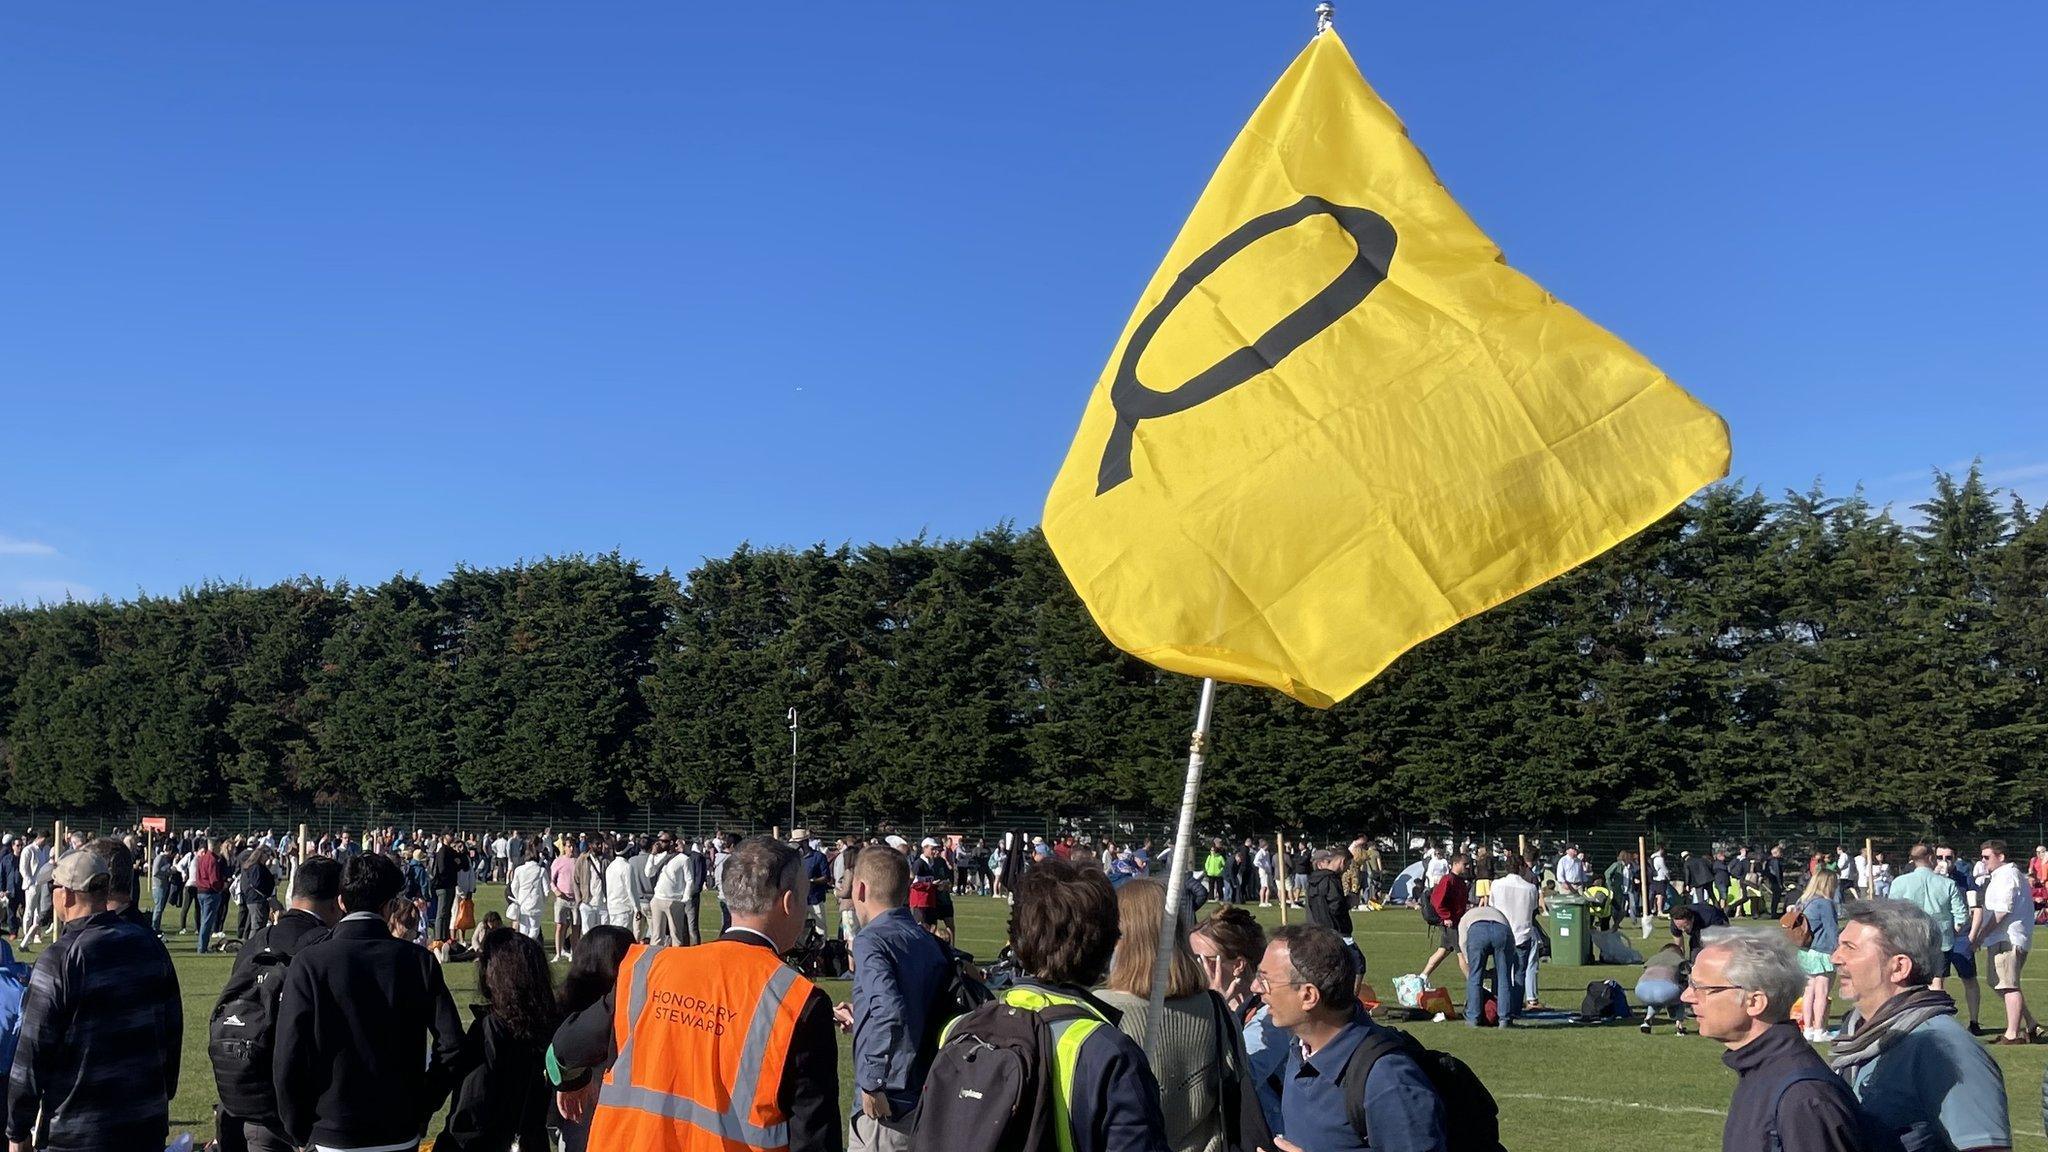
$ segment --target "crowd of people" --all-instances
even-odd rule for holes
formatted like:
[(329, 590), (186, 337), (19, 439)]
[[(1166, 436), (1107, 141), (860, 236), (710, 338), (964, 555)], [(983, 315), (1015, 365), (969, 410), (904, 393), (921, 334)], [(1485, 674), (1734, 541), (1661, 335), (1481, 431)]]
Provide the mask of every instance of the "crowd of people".
[[(183, 1069), (184, 1005), (166, 941), (190, 932), (205, 952), (238, 905), (234, 963), (206, 1027), (220, 1149), (404, 1152), (417, 1146), (445, 1104), (436, 1152), (666, 1148), (1115, 1152), (1453, 1152), (1499, 1146), (1495, 1106), (1473, 1070), (1373, 1018), (1353, 913), (1381, 906), (1384, 845), (1208, 844), (1183, 865), (1190, 895), (1161, 964), (1169, 855), (1148, 845), (1023, 838), (980, 851), (955, 838), (764, 836), (466, 835), (380, 830), (300, 840), (268, 834), (98, 838), (33, 832), (0, 845), (5, 930), (41, 952), (27, 978), (0, 954), (0, 991), (17, 982), (6, 1117), (11, 1148), (162, 1148)], [(1670, 942), (1649, 959), (1635, 988), (1647, 1033), (1661, 1016), (1722, 1044), (1737, 1078), (1724, 1147), (1795, 1152), (2011, 1147), (2004, 1081), (1978, 1034), (1978, 954), (2005, 1009), (2004, 1045), (2041, 1039), (2019, 984), (2048, 867), (2048, 847), (2024, 866), (1990, 839), (1969, 863), (1947, 845), (1914, 845), (1905, 875), (1809, 852), (1797, 894), (1791, 869), (1773, 870), (1760, 902), (1716, 872), (1750, 876), (1744, 853), (1711, 852), (1699, 885), (1689, 857), (1648, 895), (1670, 911)], [(1418, 907), (1436, 935), (1424, 978), (1455, 957), (1464, 974), (1467, 1024), (1511, 1028), (1537, 1012), (1544, 911), (1552, 901), (1643, 887), (1629, 853), (1597, 875), (1575, 845), (1550, 853), (1427, 848), (1399, 903)], [(1008, 944), (982, 962), (954, 947), (952, 895), (966, 891), (1010, 898)], [(818, 982), (820, 941), (837, 938), (848, 958), (850, 993), (837, 1004)], [(474, 960), (480, 1001), (466, 1023), (445, 981), (446, 963)], [(1246, 905), (1262, 895), (1303, 908), (1303, 921), (1269, 933)], [(508, 915), (472, 920), (481, 884), (504, 885)], [(838, 1031), (852, 1037), (851, 1109), (842, 1110)], [(136, 900), (144, 874), (158, 899), (146, 914)], [(1837, 994), (1852, 1007), (1833, 1029), (1827, 1006)], [(721, 924), (698, 924), (711, 892)], [(1967, 1026), (1945, 982), (1962, 983)]]

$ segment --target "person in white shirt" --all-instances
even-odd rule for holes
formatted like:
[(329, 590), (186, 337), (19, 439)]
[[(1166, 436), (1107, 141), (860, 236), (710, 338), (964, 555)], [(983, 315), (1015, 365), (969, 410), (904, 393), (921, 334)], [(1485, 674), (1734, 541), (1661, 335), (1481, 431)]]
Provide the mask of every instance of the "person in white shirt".
[(197, 910), (197, 891), (196, 886), (197, 850), (182, 852), (173, 865), (182, 877), (179, 935), (188, 934), (187, 924), (188, 914)]
[(1567, 846), (1554, 864), (1554, 876), (1558, 890), (1563, 894), (1576, 894), (1585, 882), (1583, 866), (1576, 846)]
[(622, 852), (614, 856), (606, 867), (605, 878), (606, 924), (635, 931), (635, 918), (645, 898), (647, 890), (644, 873), (638, 861)]
[(831, 871), (834, 893), (839, 911), (839, 937), (850, 947), (858, 926), (854, 917), (851, 894), (853, 864), (860, 849), (860, 843), (853, 837), (841, 837), (831, 858)]
[(701, 895), (701, 868), (694, 853), (686, 850), (669, 854), (655, 879), (650, 904), (649, 941), (654, 944), (695, 945), (701, 942), (698, 926), (697, 906)]
[(1506, 858), (1506, 872), (1491, 883), (1490, 902), (1506, 916), (1514, 937), (1517, 960), (1521, 973), (1521, 996), (1523, 1008), (1538, 1004), (1539, 953), (1535, 920), (1542, 903), (1540, 890), (1529, 877), (1528, 865), (1523, 859), (1511, 855)]
[(731, 926), (731, 913), (724, 897), (724, 871), (732, 850), (723, 836), (713, 839), (711, 848), (707, 853), (711, 862), (710, 881), (717, 892), (721, 917), (720, 935)]
[(494, 870), (483, 878), (487, 881), (494, 879), (500, 879), (508, 881), (514, 866), (508, 859), (508, 838), (501, 834), (489, 840), (489, 852)]
[(517, 929), (522, 933), (537, 941), (541, 939), (541, 919), (549, 886), (547, 871), (536, 859), (529, 859), (520, 864), (512, 873), (508, 885), (508, 912), (514, 917)]
[(2025, 1003), (2020, 981), (2034, 926), (2034, 908), (2029, 880), (2007, 857), (2005, 842), (1993, 839), (1982, 843), (1979, 860), (1989, 869), (1982, 894), (1984, 915), (1973, 930), (1973, 946), (1985, 948), (1993, 969), (1993, 989), (2003, 997), (2006, 1011), (2005, 1033), (1998, 1043), (2012, 1045), (2031, 1043), (2038, 1025)]
[(653, 918), (651, 903), (656, 883), (662, 870), (675, 855), (673, 842), (666, 832), (657, 835), (650, 849), (633, 859), (639, 872), (642, 885), (638, 911), (644, 931), (641, 936), (644, 943), (655, 944)]
[(1450, 871), (1447, 859), (1432, 845), (1425, 851), (1425, 878), (1428, 890), (1433, 890), (1440, 879)]

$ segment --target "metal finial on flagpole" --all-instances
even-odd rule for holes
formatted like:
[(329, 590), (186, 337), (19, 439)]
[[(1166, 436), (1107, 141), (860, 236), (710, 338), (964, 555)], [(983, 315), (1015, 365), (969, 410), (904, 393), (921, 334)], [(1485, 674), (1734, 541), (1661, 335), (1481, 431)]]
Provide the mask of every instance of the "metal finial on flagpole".
[(1334, 4), (1326, 0), (1317, 4), (1315, 11), (1317, 21), (1316, 34), (1319, 35), (1333, 27), (1334, 23)]

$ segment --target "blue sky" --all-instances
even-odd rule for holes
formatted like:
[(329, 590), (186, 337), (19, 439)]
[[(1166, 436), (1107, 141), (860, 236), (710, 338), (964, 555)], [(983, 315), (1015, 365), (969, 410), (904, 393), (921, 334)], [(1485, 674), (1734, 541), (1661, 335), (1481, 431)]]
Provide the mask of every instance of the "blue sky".
[[(360, 581), (613, 547), (678, 571), (735, 546), (964, 534), (1005, 519), (1033, 524), (1084, 401), (1141, 289), (1226, 145), (1312, 29), (1309, 2), (1095, 3), (683, 5), (678, 4), (10, 5), (0, 17), (0, 601), (172, 591), (207, 578), (268, 582), (301, 573)], [(1910, 503), (1932, 469), (1980, 458), (1996, 480), (2048, 498), (2048, 234), (2040, 215), (2048, 177), (2048, 7), (1365, 3), (1339, 9), (1345, 41), (1460, 200), (1522, 270), (1645, 352), (1731, 421), (1737, 474), (1772, 491), (1813, 481)]]

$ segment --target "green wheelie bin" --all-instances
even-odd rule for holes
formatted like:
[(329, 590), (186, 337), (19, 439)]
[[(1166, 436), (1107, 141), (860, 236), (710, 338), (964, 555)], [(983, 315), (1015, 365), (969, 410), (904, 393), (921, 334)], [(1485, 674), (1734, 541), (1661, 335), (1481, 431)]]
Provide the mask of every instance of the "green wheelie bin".
[(1549, 901), (1550, 913), (1554, 930), (1551, 946), (1552, 963), (1587, 967), (1593, 963), (1591, 932), (1590, 901), (1577, 897), (1563, 897)]

